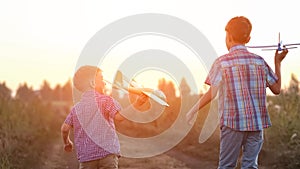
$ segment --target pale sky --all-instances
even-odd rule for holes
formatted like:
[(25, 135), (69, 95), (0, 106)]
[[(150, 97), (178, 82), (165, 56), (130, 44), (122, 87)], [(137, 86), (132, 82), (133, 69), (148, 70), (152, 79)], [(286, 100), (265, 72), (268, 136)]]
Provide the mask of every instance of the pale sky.
[[(52, 0), (47, 1), (35, 0), (11, 0), (9, 1), (0, 1), (0, 82), (6, 82), (7, 86), (13, 90), (17, 88), (20, 83), (26, 82), (35, 89), (38, 89), (44, 80), (49, 81), (52, 87), (59, 83), (65, 83), (72, 75), (79, 56), (82, 50), (91, 37), (97, 32), (109, 24), (127, 16), (146, 13), (154, 13), (171, 15), (186, 21), (201, 31), (211, 43), (218, 55), (226, 54), (227, 50), (225, 44), (225, 33), (224, 28), (229, 19), (235, 16), (245, 16), (249, 18), (253, 26), (250, 43), (247, 45), (276, 45), (278, 41), (278, 32), (280, 32), (283, 43), (300, 43), (300, 39), (299, 8), (296, 0), (277, 1), (277, 0), (270, 1), (248, 0), (250, 1), (227, 0), (214, 0), (208, 1), (192, 0), (188, 1), (178, 0), (151, 0), (101, 1)], [(300, 65), (299, 61), (300, 53), (300, 49), (291, 50), (282, 64), (282, 75), (284, 85), (288, 85), (292, 71), (300, 80)], [(274, 51), (270, 52), (265, 52), (255, 49), (250, 50), (263, 56), (273, 69), (273, 61)], [(199, 78), (197, 84), (201, 88), (204, 82), (203, 79)], [(197, 69), (197, 65), (194, 65), (196, 74), (202, 68)], [(106, 67), (106, 71), (109, 75), (110, 70)], [(165, 50), (168, 50), (167, 45)]]

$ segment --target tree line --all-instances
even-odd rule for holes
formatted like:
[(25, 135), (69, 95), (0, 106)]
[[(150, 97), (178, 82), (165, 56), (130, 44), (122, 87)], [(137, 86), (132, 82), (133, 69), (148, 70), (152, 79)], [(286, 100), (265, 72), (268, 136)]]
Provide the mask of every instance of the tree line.
[[(53, 139), (59, 137), (59, 128), (63, 120), (62, 116), (58, 116), (55, 109), (57, 105), (52, 103), (59, 102), (72, 102), (72, 83), (69, 79), (64, 85), (57, 85), (52, 89), (46, 79), (39, 90), (34, 90), (25, 83), (20, 85), (16, 91), (15, 96), (12, 96), (12, 90), (8, 87), (5, 82), (0, 83), (0, 168), (33, 168), (42, 157), (47, 155), (47, 149)], [(300, 83), (296, 76), (292, 74), (289, 86), (283, 89), (279, 96), (268, 96), (268, 109), (270, 113), (273, 126), (265, 131), (265, 142), (264, 151), (274, 154), (274, 160), (261, 161), (267, 165), (277, 168), (295, 168), (300, 167), (300, 109)], [(171, 106), (165, 110), (166, 112), (162, 114), (161, 118), (153, 122), (153, 133), (157, 132), (157, 128), (167, 129), (177, 116), (172, 117), (180, 108), (180, 97), (184, 97), (192, 102), (199, 98), (199, 95), (191, 95), (191, 89), (184, 78), (179, 85), (180, 96), (176, 96), (176, 88), (173, 83), (164, 79), (159, 79), (157, 87), (165, 93), (168, 102)], [(262, 154), (262, 159), (266, 159), (267, 155)], [(145, 133), (142, 129), (139, 135)]]

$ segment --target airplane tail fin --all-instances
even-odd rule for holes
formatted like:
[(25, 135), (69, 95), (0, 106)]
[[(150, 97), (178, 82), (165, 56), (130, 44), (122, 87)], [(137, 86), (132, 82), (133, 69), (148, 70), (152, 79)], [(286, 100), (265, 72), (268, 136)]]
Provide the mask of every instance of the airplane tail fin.
[(118, 88), (123, 88), (124, 87), (123, 80), (123, 76), (121, 72), (119, 71), (117, 71), (115, 78), (113, 82), (114, 86), (113, 84), (113, 87)]

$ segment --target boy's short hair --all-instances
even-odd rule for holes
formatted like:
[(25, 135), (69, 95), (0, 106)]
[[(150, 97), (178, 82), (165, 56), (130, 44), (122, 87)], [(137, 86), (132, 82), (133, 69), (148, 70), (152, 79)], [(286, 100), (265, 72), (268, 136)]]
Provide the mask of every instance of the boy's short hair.
[(102, 72), (102, 70), (95, 66), (92, 66), (86, 65), (81, 67), (76, 71), (76, 72), (73, 78), (73, 83), (75, 88), (82, 92), (84, 92), (90, 89), (91, 82), (93, 81), (95, 77), (98, 72)]
[(241, 43), (247, 43), (252, 29), (252, 25), (250, 21), (246, 17), (242, 16), (238, 16), (233, 18), (227, 23), (227, 24), (225, 28), (225, 32), (226, 31), (232, 35), (234, 41)]

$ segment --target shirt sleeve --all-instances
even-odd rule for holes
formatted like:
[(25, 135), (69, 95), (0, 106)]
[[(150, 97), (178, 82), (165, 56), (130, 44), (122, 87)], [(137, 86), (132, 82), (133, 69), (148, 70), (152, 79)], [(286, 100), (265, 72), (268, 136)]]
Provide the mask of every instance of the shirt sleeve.
[(211, 86), (218, 86), (222, 80), (222, 74), (220, 62), (217, 59), (212, 66), (207, 77), (205, 81), (205, 84), (207, 84)]
[(108, 99), (107, 106), (106, 105), (106, 110), (108, 113), (110, 117), (114, 118), (114, 116), (115, 116), (117, 112), (121, 110), (121, 107), (119, 103), (114, 99), (110, 97), (110, 99)]
[(75, 108), (72, 108), (71, 111), (66, 118), (64, 122), (65, 123), (71, 126), (73, 126), (73, 118), (74, 116)]
[(265, 63), (266, 65), (266, 73), (267, 79), (266, 77), (267, 83), (267, 87), (268, 87), (274, 84), (278, 79), (277, 75), (276, 75), (272, 69), (271, 69), (267, 63)]

